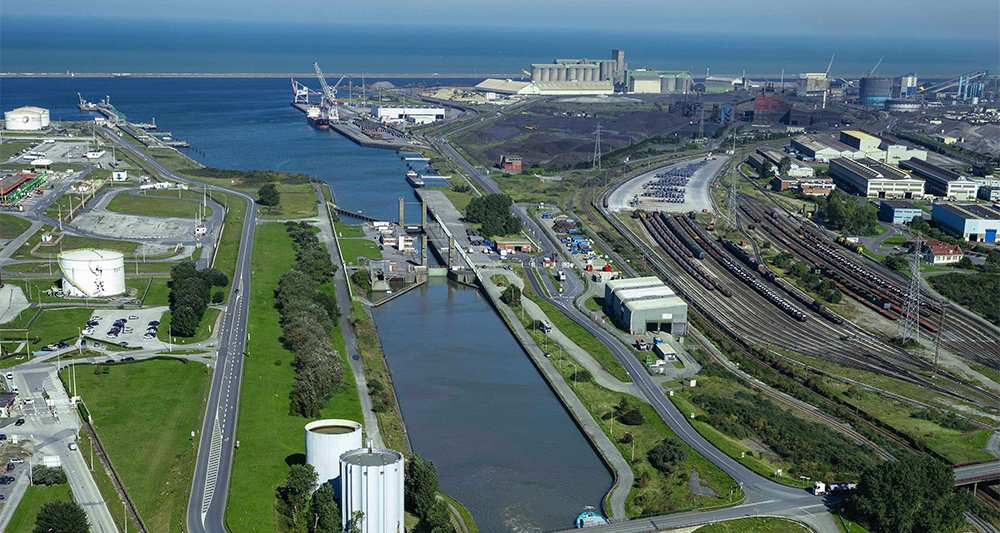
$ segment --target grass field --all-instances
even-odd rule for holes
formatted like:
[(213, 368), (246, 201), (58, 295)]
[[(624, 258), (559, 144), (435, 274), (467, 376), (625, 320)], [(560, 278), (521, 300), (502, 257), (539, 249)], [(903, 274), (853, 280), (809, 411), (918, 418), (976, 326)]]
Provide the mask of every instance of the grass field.
[(175, 344), (190, 344), (202, 341), (209, 337), (214, 329), (217, 319), (221, 312), (218, 308), (208, 308), (205, 313), (195, 333), (192, 337), (171, 337), (170, 332), (171, 311), (165, 312), (160, 320), (161, 324), (157, 330), (157, 337), (160, 341), (167, 342), (172, 342)]
[(169, 294), (170, 290), (167, 284), (168, 280), (164, 278), (131, 277), (126, 279), (126, 286), (131, 289), (136, 289), (136, 297), (143, 298), (143, 306), (163, 306), (169, 304)]
[(780, 518), (768, 517), (755, 517), (738, 519), (702, 526), (694, 531), (701, 533), (743, 533), (747, 532), (762, 533), (809, 533), (811, 529), (793, 521)]
[(345, 262), (350, 265), (358, 264), (358, 258), (362, 257), (372, 260), (377, 260), (382, 258), (382, 253), (378, 246), (372, 239), (365, 237), (363, 229), (358, 225), (339, 222), (335, 222), (334, 227), (337, 232), (338, 242)]
[(12, 239), (18, 236), (28, 229), (31, 225), (30, 221), (26, 220), (22, 218), (7, 214), (0, 214), (0, 239)]
[(84, 196), (79, 194), (67, 193), (60, 196), (51, 204), (45, 209), (45, 214), (52, 218), (57, 219), (61, 216), (63, 221), (68, 221), (70, 210), (74, 208), (79, 209), (79, 206)]
[[(107, 206), (107, 210), (118, 213), (141, 216), (166, 217), (195, 218), (199, 215), (201, 200), (201, 194), (191, 190), (185, 191), (179, 190), (173, 193), (164, 191), (138, 195), (123, 193), (116, 195)], [(211, 216), (212, 209), (208, 206), (206, 216)]]
[[(86, 431), (81, 431), (78, 441), (79, 450), (88, 466), (92, 466), (91, 470), (92, 476), (102, 496), (106, 502), (117, 502), (121, 499), (114, 487), (109, 474), (97, 457), (93, 455), (92, 444), (89, 435)], [(121, 505), (107, 505), (116, 526), (124, 530), (125, 513)], [(138, 525), (133, 519), (128, 518), (128, 527), (129, 531), (138, 531)], [(89, 463), (93, 456), (93, 464)]]
[[(280, 343), (279, 315), (274, 306), (274, 293), (279, 277), (295, 265), (295, 250), (283, 224), (261, 224), (256, 232), (252, 265), (254, 280), (250, 296), (248, 356), (245, 363), (237, 435), (242, 445), (235, 455), (226, 518), (227, 528), (234, 533), (251, 532), (272, 532), (278, 530), (278, 519), (274, 511), (276, 489), (287, 477), (289, 462), (304, 461), (303, 427), (307, 420), (289, 413), (289, 394), (294, 382), (293, 354)], [(344, 386), (322, 411), (322, 417), (362, 420), (360, 404), (342, 341), (335, 332), (332, 340), (344, 359)]]
[(5, 161), (15, 154), (32, 145), (34, 141), (14, 141), (7, 139), (0, 146), (0, 162)]
[(144, 521), (151, 531), (186, 531), (186, 508), (197, 450), (189, 434), (200, 429), (211, 371), (202, 364), (172, 360), (151, 360), (136, 363), (97, 367), (76, 372), (78, 390), (93, 418), (95, 428), (128, 492)]
[(51, 233), (54, 229), (52, 226), (44, 225), (36, 231), (33, 235), (26, 240), (24, 245), (23, 245), (13, 254), (12, 258), (31, 258), (30, 251), (41, 242), (42, 235), (46, 233)]
[[(233, 273), (235, 272), (241, 237), (246, 214), (247, 203), (241, 198), (227, 194), (216, 194), (217, 200), (229, 206), (224, 218), (224, 227), (212, 266), (229, 276), (231, 287)], [(230, 290), (225, 290), (226, 297), (228, 301)]]
[(52, 486), (34, 485), (27, 488), (9, 524), (5, 531), (12, 533), (32, 533), (37, 517), (42, 507), (47, 503), (55, 501), (75, 501), (68, 484), (62, 484)]
[[(316, 217), (317, 213), (317, 199), (311, 183), (293, 184), (277, 183), (276, 186), (280, 194), (280, 203), (276, 208), (260, 207), (263, 218), (287, 219)], [(256, 197), (256, 189), (252, 193)]]
[[(64, 309), (44, 309), (40, 311), (36, 309), (28, 309), (22, 312), (11, 322), (2, 327), (7, 328), (21, 328), (28, 327), (28, 323), (31, 323), (28, 334), (31, 351), (37, 350), (47, 345), (60, 341), (72, 342), (79, 334), (79, 328), (83, 327), (86, 321), (91, 315), (94, 310), (87, 308), (66, 308)], [(11, 332), (3, 334), (3, 337), (12, 339), (23, 338), (23, 335)], [(4, 349), (13, 349), (13, 345), (8, 345)], [(40, 315), (32, 321), (32, 319), (36, 314)]]

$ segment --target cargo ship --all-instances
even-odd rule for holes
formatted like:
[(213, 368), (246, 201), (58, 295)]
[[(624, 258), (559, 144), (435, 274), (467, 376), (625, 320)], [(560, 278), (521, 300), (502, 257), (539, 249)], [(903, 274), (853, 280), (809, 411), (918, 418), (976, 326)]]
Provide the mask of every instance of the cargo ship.
[(306, 113), (308, 123), (318, 129), (330, 129), (330, 123), (328, 118), (318, 106), (309, 106)]
[(406, 179), (408, 183), (412, 186), (416, 188), (424, 186), (424, 182), (420, 175), (415, 171), (415, 170), (411, 169), (406, 172)]

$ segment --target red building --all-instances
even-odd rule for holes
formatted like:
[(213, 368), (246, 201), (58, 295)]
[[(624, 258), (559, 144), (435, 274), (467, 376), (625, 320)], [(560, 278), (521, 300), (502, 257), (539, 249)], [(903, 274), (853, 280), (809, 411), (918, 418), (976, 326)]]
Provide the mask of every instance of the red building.
[(523, 164), (521, 156), (511, 155), (501, 155), (499, 162), (499, 168), (508, 174), (520, 174), (523, 169)]

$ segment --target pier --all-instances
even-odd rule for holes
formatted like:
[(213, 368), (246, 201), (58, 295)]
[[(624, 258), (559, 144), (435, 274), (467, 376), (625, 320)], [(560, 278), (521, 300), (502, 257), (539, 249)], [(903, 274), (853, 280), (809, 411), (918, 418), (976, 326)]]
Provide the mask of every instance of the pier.
[[(391, 136), (387, 138), (377, 138), (370, 135), (355, 122), (365, 123), (366, 119), (362, 118), (356, 113), (345, 107), (339, 107), (339, 112), (345, 115), (344, 119), (330, 122), (330, 128), (340, 134), (361, 146), (382, 149), (397, 150), (420, 145), (409, 140)], [(291, 103), (292, 106), (305, 115), (310, 105), (301, 103)], [(378, 123), (367, 121), (377, 125)]]

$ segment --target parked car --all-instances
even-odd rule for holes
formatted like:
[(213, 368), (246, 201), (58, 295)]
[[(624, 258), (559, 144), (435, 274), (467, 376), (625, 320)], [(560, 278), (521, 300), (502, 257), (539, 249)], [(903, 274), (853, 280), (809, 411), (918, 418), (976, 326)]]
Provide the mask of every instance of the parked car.
[(140, 317), (136, 314), (130, 314), (128, 317), (129, 320), (136, 320)]
[(70, 442), (68, 445), (68, 449), (74, 451), (78, 449), (78, 447), (76, 443), (74, 442)]
[(16, 422), (15, 421), (15, 426), (20, 426), (24, 425), (26, 421), (25, 420), (24, 418), (18, 418)]
[(135, 358), (131, 356), (127, 356), (122, 359), (123, 362), (134, 361), (135, 359)]
[(11, 380), (14, 378), (14, 374), (11, 372), (7, 372), (5, 375), (6, 379)]

